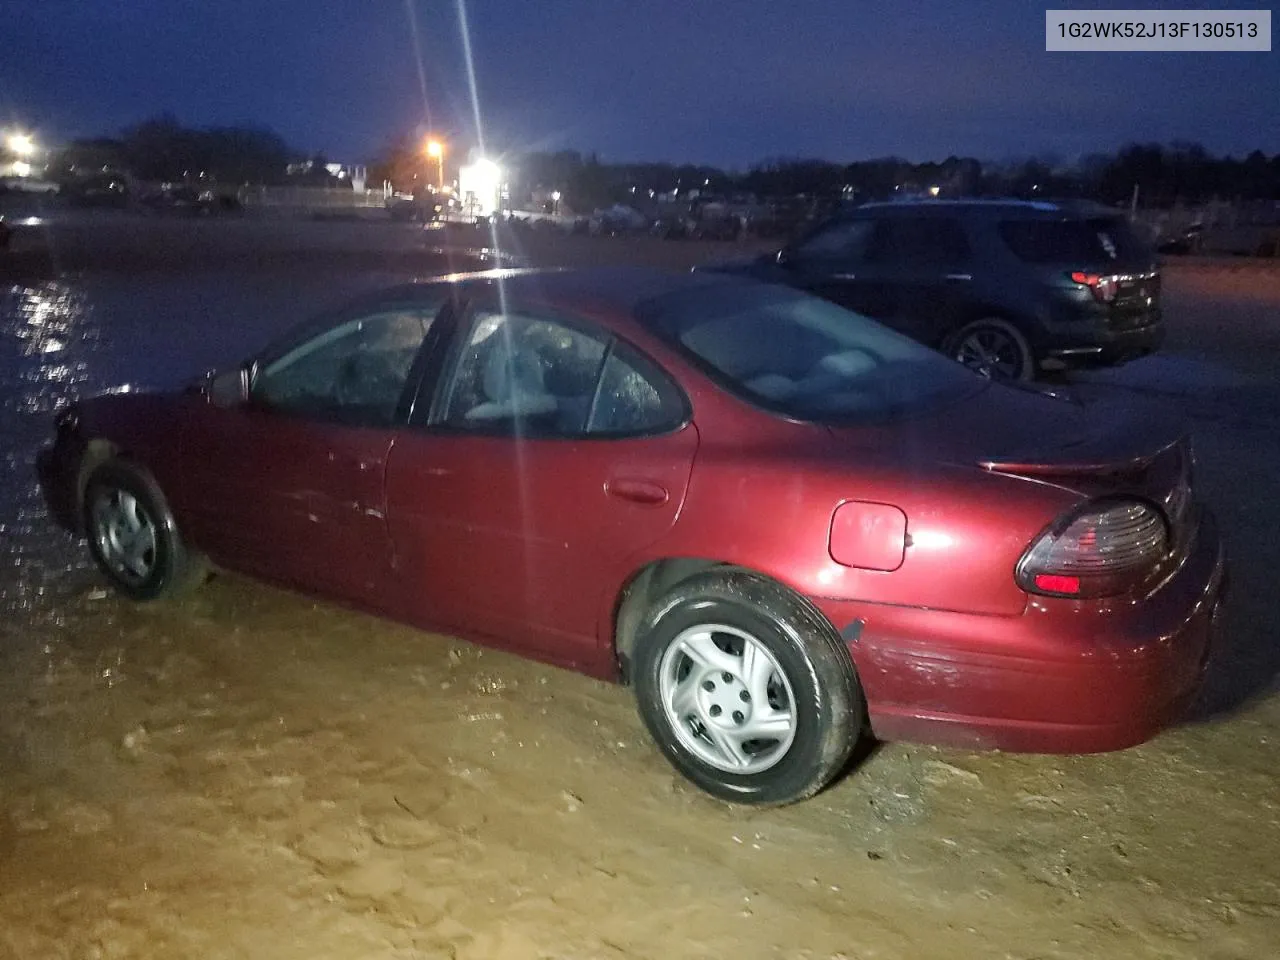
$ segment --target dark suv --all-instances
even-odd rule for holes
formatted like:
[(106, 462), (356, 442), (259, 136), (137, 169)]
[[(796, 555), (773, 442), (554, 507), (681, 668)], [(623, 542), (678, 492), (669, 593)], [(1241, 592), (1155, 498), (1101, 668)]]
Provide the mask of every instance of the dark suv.
[(865, 205), (822, 223), (776, 253), (748, 261), (699, 268), (714, 271), (740, 273), (806, 290), (874, 318), (985, 373), (1015, 379), (1033, 379), (1039, 371), (1116, 364), (1153, 352), (1163, 340), (1159, 274), (1154, 252), (1134, 234), (1124, 216), (1106, 207), (1071, 203), (965, 200), (926, 200)]

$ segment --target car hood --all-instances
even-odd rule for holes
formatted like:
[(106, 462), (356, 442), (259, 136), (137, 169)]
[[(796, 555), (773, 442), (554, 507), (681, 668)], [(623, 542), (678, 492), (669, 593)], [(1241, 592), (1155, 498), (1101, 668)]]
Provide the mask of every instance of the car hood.
[(860, 445), (869, 443), (878, 449), (918, 463), (923, 461), (973, 466), (1004, 473), (1041, 476), (1067, 476), (1141, 470), (1182, 439), (1186, 432), (1182, 419), (1166, 407), (1139, 399), (1122, 390), (1102, 388), (1074, 388), (1068, 391), (1046, 391), (994, 383), (964, 399), (941, 408), (870, 428), (831, 427), (840, 440)]

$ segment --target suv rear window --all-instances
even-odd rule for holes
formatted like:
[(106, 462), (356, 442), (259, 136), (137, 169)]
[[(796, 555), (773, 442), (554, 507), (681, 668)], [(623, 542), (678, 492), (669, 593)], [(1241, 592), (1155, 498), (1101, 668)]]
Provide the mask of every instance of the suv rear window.
[(1143, 259), (1149, 257), (1149, 250), (1121, 217), (1100, 217), (1085, 219), (1062, 220), (1032, 219), (1001, 222), (998, 227), (1002, 239), (1012, 252), (1024, 262), (1081, 265), (1092, 263)]

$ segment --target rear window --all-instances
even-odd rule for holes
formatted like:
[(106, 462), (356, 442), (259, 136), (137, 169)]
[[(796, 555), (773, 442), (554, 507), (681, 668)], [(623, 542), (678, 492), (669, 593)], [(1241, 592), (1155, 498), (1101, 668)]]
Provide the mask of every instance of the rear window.
[(969, 396), (989, 383), (948, 358), (867, 318), (820, 299), (787, 288), (756, 284), (726, 283), (674, 292), (648, 301), (637, 311), (648, 326), (691, 358), (729, 392), (787, 417), (823, 422), (872, 419), (905, 414)]
[(998, 229), (1004, 242), (1019, 259), (1030, 263), (1079, 265), (1148, 259), (1151, 252), (1123, 219), (1114, 217), (1064, 220), (1018, 220), (1001, 222)]

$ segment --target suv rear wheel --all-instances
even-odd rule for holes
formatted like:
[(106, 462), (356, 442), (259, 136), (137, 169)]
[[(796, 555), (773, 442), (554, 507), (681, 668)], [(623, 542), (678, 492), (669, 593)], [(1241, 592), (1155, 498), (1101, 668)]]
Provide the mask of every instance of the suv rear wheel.
[(1017, 327), (1002, 318), (986, 317), (966, 324), (948, 337), (944, 346), (944, 353), (986, 377), (1026, 381), (1034, 378), (1036, 369), (1034, 354), (1027, 339)]

